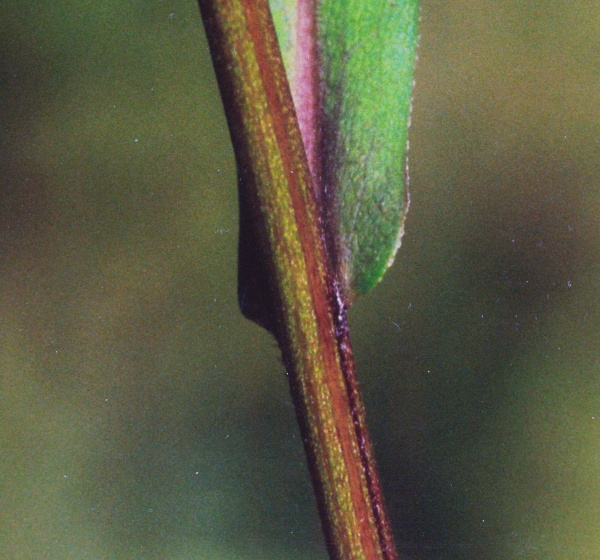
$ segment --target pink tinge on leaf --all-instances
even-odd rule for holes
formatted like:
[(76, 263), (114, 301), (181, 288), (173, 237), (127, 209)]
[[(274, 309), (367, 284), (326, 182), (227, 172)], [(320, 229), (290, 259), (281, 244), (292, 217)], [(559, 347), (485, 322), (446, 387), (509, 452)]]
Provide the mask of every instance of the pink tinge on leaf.
[(296, 31), (294, 54), (294, 71), (291, 86), (292, 94), (304, 146), (318, 201), (322, 198), (319, 185), (322, 173), (319, 152), (320, 137), (319, 120), (320, 107), (319, 60), (317, 36), (316, 5), (316, 0), (298, 0), (297, 8)]

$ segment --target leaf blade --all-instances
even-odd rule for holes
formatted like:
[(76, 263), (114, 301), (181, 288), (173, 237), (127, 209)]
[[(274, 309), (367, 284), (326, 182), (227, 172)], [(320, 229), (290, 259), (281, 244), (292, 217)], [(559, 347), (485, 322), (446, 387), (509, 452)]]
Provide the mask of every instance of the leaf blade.
[[(318, 65), (317, 74), (321, 77), (317, 92), (319, 121), (312, 129), (302, 130), (311, 169), (321, 203), (321, 214), (328, 237), (328, 250), (347, 305), (368, 292), (377, 284), (393, 261), (400, 244), (408, 202), (406, 163), (407, 138), (418, 33), (418, 5), (416, 0), (404, 0), (399, 2), (348, 0), (290, 1), (270, 0), (281, 45), (297, 112), (302, 116), (306, 93), (306, 80), (298, 70), (304, 60)], [(300, 33), (303, 11), (308, 7), (314, 11), (315, 44), (319, 51), (313, 57), (294, 36)], [(311, 155), (316, 149), (318, 162), (311, 162)]]

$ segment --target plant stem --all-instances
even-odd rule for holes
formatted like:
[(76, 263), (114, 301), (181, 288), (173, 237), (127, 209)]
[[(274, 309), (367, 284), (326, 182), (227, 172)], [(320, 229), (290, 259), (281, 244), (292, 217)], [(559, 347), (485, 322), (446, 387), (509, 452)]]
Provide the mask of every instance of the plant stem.
[(386, 515), (355, 371), (345, 311), (330, 265), (308, 166), (267, 0), (199, 0), (237, 160), (241, 201), (250, 217), (259, 246), (275, 311), (275, 331), (288, 372), (330, 557), (336, 560), (392, 560), (396, 558), (390, 526)]

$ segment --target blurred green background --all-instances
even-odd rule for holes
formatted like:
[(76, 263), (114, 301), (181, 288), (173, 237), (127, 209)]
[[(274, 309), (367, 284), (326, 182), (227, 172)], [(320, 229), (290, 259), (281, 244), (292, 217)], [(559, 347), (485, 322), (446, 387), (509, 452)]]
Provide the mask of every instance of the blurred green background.
[[(326, 559), (325, 551), (284, 370), (273, 339), (239, 314), (236, 301), (237, 200), (233, 156), (196, 2), (192, 0), (16, 2), (4, 3), (0, 16), (0, 559)], [(600, 32), (600, 3), (590, 0), (518, 1), (424, 0), (410, 148), (411, 204), (403, 246), (393, 268), (372, 296), (357, 304), (351, 315), (355, 352), (399, 551), (408, 559), (597, 559), (600, 548)]]

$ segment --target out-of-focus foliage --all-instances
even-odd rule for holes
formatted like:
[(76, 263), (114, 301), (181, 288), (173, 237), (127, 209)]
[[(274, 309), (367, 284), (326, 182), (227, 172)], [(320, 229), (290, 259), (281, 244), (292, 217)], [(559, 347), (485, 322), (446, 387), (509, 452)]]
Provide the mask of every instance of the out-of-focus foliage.
[[(236, 187), (232, 154), (196, 4), (189, 2), (10, 2), (0, 13), (0, 506), (0, 542), (7, 559), (326, 558), (284, 372), (271, 337), (239, 315), (236, 298)], [(412, 199), (403, 250), (380, 288), (351, 317), (356, 352), (381, 470), (401, 552), (414, 559), (594, 558), (600, 544), (597, 528), (600, 432), (599, 341), (600, 183), (598, 78), (600, 7), (592, 1), (551, 2), (423, 2), (410, 155)]]

